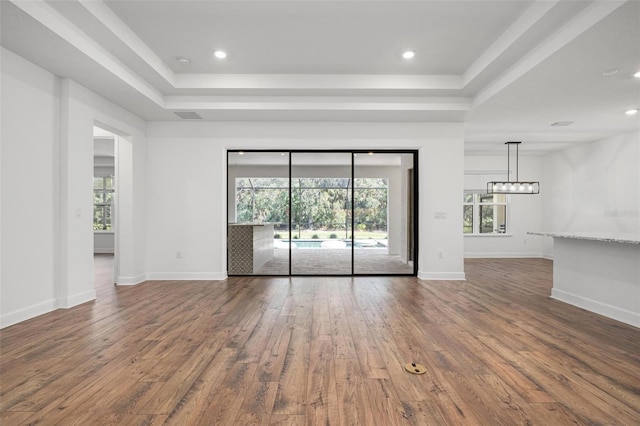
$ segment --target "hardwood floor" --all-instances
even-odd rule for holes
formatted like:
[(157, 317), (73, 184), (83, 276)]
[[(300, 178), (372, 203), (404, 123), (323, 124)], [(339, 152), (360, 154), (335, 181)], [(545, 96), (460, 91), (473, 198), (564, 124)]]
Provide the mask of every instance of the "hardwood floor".
[[(219, 282), (148, 282), (132, 287), (114, 287), (109, 277), (109, 256), (96, 258), (98, 300), (71, 309), (56, 311), (2, 330), (0, 422), (4, 425), (33, 424), (126, 424), (229, 425), (262, 424), (427, 425), (450, 424), (497, 425), (532, 424), (551, 425), (574, 424), (640, 425), (640, 330), (550, 299), (552, 262), (540, 259), (467, 260), (467, 281), (421, 281), (411, 277), (234, 278)], [(402, 367), (411, 360), (427, 366), (425, 375), (410, 375)]]

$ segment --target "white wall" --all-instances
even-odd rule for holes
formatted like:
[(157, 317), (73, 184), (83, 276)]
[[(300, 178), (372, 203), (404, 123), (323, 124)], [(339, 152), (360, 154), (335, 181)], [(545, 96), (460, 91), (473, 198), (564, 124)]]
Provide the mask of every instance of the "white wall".
[(94, 236), (93, 253), (98, 254), (100, 253), (105, 254), (113, 254), (115, 246), (115, 236), (114, 232), (108, 231), (94, 231)]
[(120, 168), (119, 208), (124, 212), (119, 218), (120, 231), (120, 273), (133, 281), (144, 276), (144, 205), (145, 161), (146, 153), (143, 121), (70, 80), (58, 78), (3, 48), (0, 53), (2, 57), (2, 255), (0, 291), (2, 297), (0, 325), (4, 327), (60, 307), (69, 307), (95, 299), (93, 271), (92, 188), (93, 125), (97, 122), (122, 136), (119, 148)]
[[(434, 279), (464, 279), (461, 225), (462, 213), (463, 152), (463, 125), (452, 123), (262, 123), (152, 122), (147, 125), (148, 158), (147, 205), (148, 210), (147, 247), (148, 278), (160, 279), (220, 279), (226, 277), (226, 149), (418, 149), (420, 158), (419, 277)], [(435, 219), (435, 212), (446, 212), (446, 219)], [(182, 258), (175, 258), (178, 250)]]
[[(637, 131), (600, 140), (574, 148), (548, 154), (543, 159), (543, 172), (547, 183), (543, 198), (543, 213), (542, 230), (560, 232), (589, 232), (640, 233), (640, 132)], [(552, 257), (552, 238), (541, 238), (543, 246), (542, 250), (545, 256)]]
[(388, 196), (387, 203), (388, 218), (387, 216), (388, 252), (391, 255), (400, 255), (405, 260), (407, 256), (407, 251), (406, 242), (403, 237), (406, 235), (406, 227), (407, 217), (406, 204), (401, 204), (406, 188), (402, 185), (407, 183), (402, 178), (405, 170), (403, 166), (370, 166), (358, 165), (356, 158), (355, 178), (384, 178), (388, 179)]
[(56, 77), (2, 48), (1, 75), (1, 114), (0, 131), (2, 147), (1, 168), (1, 196), (0, 325), (5, 326), (56, 308), (57, 243), (58, 195), (58, 165), (60, 90), (60, 82)]
[[(542, 156), (519, 155), (519, 180), (526, 180), (541, 181), (541, 194), (533, 195), (509, 195), (508, 214), (508, 234), (474, 236), (464, 235), (464, 249), (465, 257), (472, 258), (489, 258), (496, 257), (500, 258), (517, 257), (540, 257), (542, 248), (540, 238), (527, 235), (527, 231), (542, 231), (542, 199), (544, 192), (549, 190), (542, 176)], [(489, 156), (469, 155), (465, 156), (465, 172), (490, 172), (503, 171), (506, 178), (507, 158), (506, 151), (504, 156)], [(459, 227), (462, 229), (462, 220)]]
[[(67, 165), (63, 161), (61, 188), (68, 190), (60, 195), (63, 202), (61, 217), (68, 219), (66, 223), (69, 242), (63, 241), (63, 251), (69, 254), (63, 259), (63, 282), (84, 286), (88, 276), (94, 273), (84, 265), (92, 265), (93, 232), (86, 234), (87, 226), (91, 227), (92, 219), (91, 214), (83, 214), (79, 221), (75, 220), (73, 214), (78, 208), (84, 212), (92, 212), (92, 201), (84, 195), (93, 191), (88, 188), (88, 181), (92, 179), (92, 168), (93, 144), (86, 141), (93, 141), (93, 126), (97, 125), (118, 135), (116, 150), (118, 158), (116, 162), (116, 226), (118, 230), (115, 249), (117, 262), (115, 279), (118, 284), (131, 284), (144, 281), (145, 275), (144, 252), (145, 228), (143, 224), (145, 220), (146, 144), (144, 135), (146, 123), (137, 117), (70, 80), (63, 80), (62, 129), (66, 138), (61, 145), (63, 152), (61, 157), (67, 159)], [(64, 279), (64, 273), (68, 273), (68, 279)]]

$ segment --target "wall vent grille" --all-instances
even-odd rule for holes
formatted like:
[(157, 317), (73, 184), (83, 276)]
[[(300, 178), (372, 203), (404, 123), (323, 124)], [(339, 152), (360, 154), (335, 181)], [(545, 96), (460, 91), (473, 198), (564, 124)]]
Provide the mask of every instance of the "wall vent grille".
[(195, 120), (202, 119), (202, 117), (194, 111), (177, 111), (174, 113), (182, 119), (189, 120)]

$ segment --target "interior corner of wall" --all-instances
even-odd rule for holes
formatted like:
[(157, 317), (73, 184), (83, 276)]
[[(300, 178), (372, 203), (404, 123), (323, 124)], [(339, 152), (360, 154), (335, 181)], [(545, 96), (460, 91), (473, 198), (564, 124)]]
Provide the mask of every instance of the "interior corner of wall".
[(120, 286), (129, 286), (136, 285), (142, 283), (148, 279), (146, 274), (142, 273), (144, 274), (140, 274), (133, 276), (128, 277), (126, 276), (118, 276), (115, 280), (115, 284), (119, 285)]
[(67, 296), (65, 297), (61, 297), (57, 299), (56, 307), (59, 308), (65, 308), (63, 309), (71, 308), (78, 305), (95, 300), (97, 296), (95, 289), (93, 289), (86, 291)]

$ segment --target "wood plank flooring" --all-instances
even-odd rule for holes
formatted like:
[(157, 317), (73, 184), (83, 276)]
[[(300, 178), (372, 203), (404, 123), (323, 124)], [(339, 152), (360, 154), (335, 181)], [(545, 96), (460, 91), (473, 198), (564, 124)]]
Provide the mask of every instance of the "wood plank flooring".
[[(465, 262), (467, 281), (423, 281), (410, 277), (310, 277), (280, 278), (240, 277), (218, 282), (200, 281), (155, 281), (131, 287), (115, 287), (110, 283), (110, 256), (96, 256), (98, 300), (70, 309), (53, 312), (0, 331), (0, 422), (4, 425), (40, 424), (85, 425), (119, 424), (128, 425), (277, 425), (487, 425), (640, 424), (640, 330), (550, 299), (552, 262), (541, 259), (475, 259)], [(409, 375), (402, 367), (412, 360), (424, 364), (428, 370), (425, 375)]]

